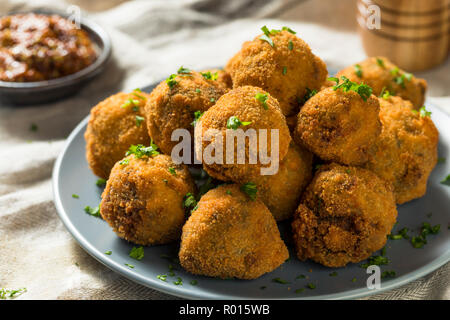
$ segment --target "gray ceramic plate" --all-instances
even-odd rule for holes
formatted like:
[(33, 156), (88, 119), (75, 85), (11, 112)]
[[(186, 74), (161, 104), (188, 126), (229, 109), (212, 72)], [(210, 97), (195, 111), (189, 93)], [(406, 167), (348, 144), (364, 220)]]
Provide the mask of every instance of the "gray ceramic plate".
[[(398, 223), (395, 230), (406, 227), (412, 230), (411, 234), (417, 234), (423, 222), (442, 225), (439, 234), (428, 237), (428, 243), (423, 249), (414, 249), (408, 240), (388, 240), (386, 256), (391, 260), (388, 266), (382, 266), (382, 270), (395, 270), (396, 278), (382, 280), (381, 289), (374, 291), (366, 288), (367, 273), (357, 263), (344, 268), (330, 269), (311, 262), (299, 262), (291, 249), (291, 258), (278, 269), (255, 280), (222, 280), (192, 275), (182, 270), (180, 266), (169, 260), (167, 256), (175, 258), (177, 254), (177, 245), (168, 245), (145, 248), (145, 257), (140, 261), (129, 258), (129, 252), (134, 245), (118, 238), (104, 220), (90, 216), (84, 212), (84, 207), (88, 205), (93, 207), (99, 205), (101, 190), (95, 183), (97, 179), (90, 170), (85, 159), (85, 142), (83, 136), (89, 118), (84, 119), (71, 134), (63, 151), (56, 162), (53, 174), (53, 182), (55, 203), (60, 217), (67, 228), (83, 248), (95, 258), (108, 267), (126, 277), (141, 284), (179, 297), (199, 299), (340, 299), (361, 297), (397, 287), (423, 276), (449, 261), (450, 255), (450, 231), (447, 226), (450, 221), (449, 201), (450, 197), (450, 187), (438, 183), (450, 172), (450, 134), (449, 117), (437, 108), (429, 105), (433, 119), (440, 132), (439, 156), (447, 158), (447, 162), (438, 164), (431, 175), (426, 196), (408, 203), (399, 207)], [(163, 274), (168, 275), (170, 263), (174, 266), (176, 276), (167, 278), (167, 282), (160, 281), (157, 276)], [(285, 239), (289, 240), (288, 225), (283, 223), (280, 227)], [(314, 283), (317, 287), (313, 290), (307, 288), (301, 293), (295, 293), (296, 289), (303, 288), (309, 283)], [(274, 282), (273, 278), (280, 278), (290, 283), (284, 284)], [(175, 285), (176, 277), (181, 277), (183, 285)], [(300, 274), (306, 275), (308, 279), (295, 279)], [(330, 277), (332, 271), (337, 271), (338, 276)], [(79, 194), (79, 199), (72, 198), (72, 194)], [(111, 250), (113, 254), (107, 255), (103, 252)], [(193, 280), (197, 280), (197, 285), (189, 284)], [(126, 263), (134, 265), (133, 269), (126, 266)], [(150, 86), (144, 91), (151, 91)]]

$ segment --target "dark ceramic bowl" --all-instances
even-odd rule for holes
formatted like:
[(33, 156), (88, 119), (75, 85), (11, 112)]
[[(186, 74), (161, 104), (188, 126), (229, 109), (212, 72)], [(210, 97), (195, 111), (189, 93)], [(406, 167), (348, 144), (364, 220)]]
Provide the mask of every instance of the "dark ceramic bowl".
[[(87, 31), (90, 38), (97, 50), (97, 58), (92, 64), (77, 72), (69, 75), (58, 78), (45, 81), (27, 82), (10, 82), (0, 81), (0, 104), (21, 105), (39, 104), (65, 98), (77, 92), (84, 85), (103, 71), (108, 60), (111, 54), (111, 41), (106, 31), (97, 24), (91, 21), (82, 18), (80, 22), (81, 28)], [(39, 11), (35, 11), (35, 13), (44, 14), (56, 14), (67, 18), (67, 14), (59, 12)]]

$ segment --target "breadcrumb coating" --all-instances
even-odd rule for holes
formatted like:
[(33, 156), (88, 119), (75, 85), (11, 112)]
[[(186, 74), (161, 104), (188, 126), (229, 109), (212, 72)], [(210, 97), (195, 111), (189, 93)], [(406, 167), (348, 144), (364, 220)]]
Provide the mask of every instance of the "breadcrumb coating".
[(183, 206), (183, 199), (186, 194), (195, 192), (195, 186), (186, 166), (173, 163), (170, 157), (162, 154), (152, 157), (144, 156), (138, 159), (133, 155), (126, 157), (127, 163), (116, 163), (107, 182), (106, 187), (102, 195), (102, 200), (100, 206), (100, 212), (102, 217), (113, 229), (119, 237), (136, 244), (145, 245), (155, 245), (169, 243), (179, 239), (182, 227), (185, 221), (185, 210)]
[(379, 103), (377, 98), (372, 94), (365, 102), (359, 94), (353, 91), (345, 92), (341, 89), (326, 88), (315, 95), (305, 103), (298, 116), (298, 121), (294, 136), (297, 142), (304, 145), (321, 159), (349, 165), (361, 165), (368, 161), (368, 157), (375, 142), (381, 131), (381, 124), (379, 118)]
[(423, 196), (426, 191), (428, 177), (437, 163), (438, 130), (429, 116), (421, 116), (418, 112), (413, 112), (414, 108), (410, 102), (398, 97), (391, 97), (387, 100), (380, 98), (380, 119), (382, 123), (382, 131), (377, 143), (377, 152), (370, 159), (366, 166), (382, 178), (393, 183), (397, 203), (401, 204)]
[[(388, 59), (384, 57), (370, 57), (365, 60), (342, 70), (337, 73), (337, 77), (345, 76), (354, 82), (368, 84), (373, 90), (373, 94), (379, 96), (384, 90), (388, 90), (390, 94), (399, 96), (406, 100), (412, 101), (411, 102), (417, 110), (424, 105), (425, 95), (427, 88), (427, 83), (424, 79), (418, 78), (400, 69)], [(359, 64), (361, 72), (359, 77), (354, 66)]]
[(318, 171), (302, 197), (302, 201), (295, 214), (292, 224), (293, 237), (298, 258), (302, 260), (310, 259), (328, 267), (342, 267), (349, 263), (356, 263), (368, 258), (372, 253), (382, 248), (387, 241), (387, 237), (396, 221), (397, 211), (391, 184), (381, 179), (376, 174), (366, 169), (333, 164), (322, 166)]
[[(139, 92), (125, 93), (121, 92), (113, 95), (104, 100), (91, 109), (91, 114), (85, 134), (86, 146), (86, 155), (89, 166), (96, 175), (102, 178), (107, 179), (114, 164), (125, 156), (126, 152), (132, 144), (138, 144), (149, 145), (150, 139), (146, 127), (145, 115), (143, 111), (146, 101), (150, 95), (143, 92)], [(127, 103), (131, 99), (136, 103)], [(133, 93), (136, 93), (144, 99), (138, 97)]]
[(238, 185), (224, 185), (210, 191), (203, 196), (198, 204), (198, 208), (193, 212), (183, 228), (179, 257), (180, 262), (182, 267), (191, 273), (213, 277), (226, 278), (254, 279), (275, 269), (283, 263), (289, 256), (287, 248), (282, 240), (274, 218), (262, 202), (258, 200), (252, 200), (244, 193), (240, 189)]
[(325, 63), (319, 58), (313, 54), (309, 46), (301, 38), (285, 30), (270, 36), (274, 44), (273, 48), (268, 42), (260, 39), (261, 34), (252, 41), (248, 41), (243, 44), (241, 49), (227, 64), (225, 70), (231, 75), (234, 88), (241, 86), (248, 85), (259, 87), (268, 92), (279, 102), (284, 115), (289, 116), (298, 113), (302, 101), (308, 89), (318, 90), (326, 79), (328, 74)]

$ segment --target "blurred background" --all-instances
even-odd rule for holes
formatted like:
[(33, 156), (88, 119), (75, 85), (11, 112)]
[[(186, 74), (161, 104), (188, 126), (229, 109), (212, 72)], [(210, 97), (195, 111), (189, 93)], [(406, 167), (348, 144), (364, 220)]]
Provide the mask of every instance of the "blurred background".
[[(65, 229), (57, 216), (53, 203), (51, 172), (55, 159), (61, 150), (68, 135), (99, 101), (120, 90), (127, 91), (159, 81), (177, 70), (181, 65), (196, 70), (223, 66), (232, 55), (239, 50), (243, 42), (256, 37), (263, 25), (277, 29), (286, 25), (297, 31), (297, 35), (308, 43), (315, 54), (325, 61), (331, 74), (347, 66), (363, 60), (369, 55), (385, 54), (403, 68), (428, 81), (428, 100), (448, 112), (450, 108), (450, 63), (448, 58), (449, 30), (449, 0), (225, 0), (51, 0), (45, 1), (27, 0), (0, 0), (0, 15), (43, 8), (65, 12), (70, 5), (77, 5), (81, 10), (82, 16), (94, 20), (106, 30), (112, 40), (112, 54), (103, 73), (74, 95), (60, 101), (23, 107), (0, 103), (0, 233), (5, 245), (0, 245), (0, 284), (5, 287), (28, 287), (27, 298), (107, 299), (122, 298), (130, 299), (167, 298), (172, 297), (132, 283), (99, 264), (80, 248)], [(448, 264), (436, 272), (394, 292), (389, 292), (378, 297), (425, 298), (448, 298)], [(379, 18), (373, 4), (383, 9)]]

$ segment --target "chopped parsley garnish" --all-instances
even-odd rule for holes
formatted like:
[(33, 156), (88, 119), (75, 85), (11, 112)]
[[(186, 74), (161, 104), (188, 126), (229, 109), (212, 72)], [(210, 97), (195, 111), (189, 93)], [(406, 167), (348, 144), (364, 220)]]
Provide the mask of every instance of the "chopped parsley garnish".
[(197, 280), (194, 280), (190, 281), (190, 284), (194, 286), (198, 284)]
[(162, 281), (167, 282), (167, 275), (157, 275), (157, 279), (161, 280)]
[(264, 26), (260, 29), (264, 32), (263, 36), (262, 34), (259, 39), (268, 43), (273, 47), (274, 47), (274, 44), (270, 36), (272, 34), (266, 26)]
[(433, 112), (427, 111), (425, 106), (423, 106), (419, 109), (420, 117), (424, 118), (422, 117), (430, 117), (432, 113)]
[(218, 72), (212, 73), (209, 71), (208, 71), (205, 73), (201, 72), (201, 76), (202, 75), (204, 79), (209, 80), (214, 80), (214, 81), (218, 79)]
[(399, 69), (398, 67), (394, 67), (394, 68), (390, 70), (391, 75), (395, 75), (394, 76), (398, 74), (399, 74)]
[(110, 255), (112, 254), (112, 251), (107, 251), (103, 254)]
[[(139, 105), (140, 101), (139, 100), (130, 98), (131, 99), (127, 99), (120, 107), (121, 108), (127, 108), (131, 106), (135, 107)], [(136, 109), (133, 109), (133, 111), (136, 111)]]
[(175, 74), (171, 74), (166, 80), (166, 82), (169, 87), (169, 88), (173, 88), (178, 82), (175, 79), (177, 75)]
[(133, 247), (129, 254), (130, 257), (135, 259), (138, 260), (142, 260), (144, 257), (144, 250), (143, 246), (139, 247)]
[(434, 226), (432, 226), (427, 222), (423, 222), (420, 234), (418, 236), (412, 237), (411, 242), (414, 248), (422, 248), (426, 243), (427, 245), (427, 239), (426, 239), (429, 234), (435, 234), (439, 233), (440, 229), (440, 225), (438, 224)]
[(379, 58), (376, 58), (376, 61), (379, 66), (383, 68), (385, 67), (383, 59)]
[(134, 268), (136, 266), (126, 263), (124, 264), (130, 268)]
[(282, 28), (283, 31), (287, 31), (293, 34), (295, 34), (297, 33), (288, 27), (284, 26)]
[(216, 101), (215, 98), (211, 98), (210, 101), (211, 102), (215, 102)]
[(386, 91), (386, 87), (383, 87), (383, 88), (379, 96), (379, 97), (384, 99), (386, 100), (390, 98), (391, 97), (391, 93), (387, 90)]
[(239, 128), (241, 126), (247, 126), (251, 124), (251, 122), (242, 122), (235, 116), (231, 116), (227, 121), (226, 127), (228, 128), (226, 129), (231, 129), (235, 130)]
[(232, 195), (232, 192), (230, 190), (226, 190), (226, 194), (231, 195)]
[(244, 184), (240, 187), (241, 191), (245, 192), (250, 198), (252, 200), (256, 200), (257, 190), (256, 184), (252, 183), (253, 182), (249, 182), (245, 184)]
[(355, 73), (359, 78), (362, 78), (362, 69), (361, 65), (357, 64), (354, 65)]
[(263, 105), (264, 109), (266, 109), (267, 111), (268, 107), (267, 102), (268, 98), (268, 94), (262, 93), (258, 93), (255, 95), (255, 99), (259, 101)]
[(335, 77), (328, 78), (329, 81), (333, 81), (337, 83), (334, 87), (333, 85), (333, 90), (341, 89), (345, 92), (350, 91), (350, 90), (355, 92), (359, 94), (361, 98), (365, 101), (369, 98), (372, 93), (372, 88), (369, 86), (365, 84), (358, 84), (349, 80), (346, 76), (341, 76), (342, 83), (339, 83), (339, 79)]
[(183, 207), (189, 209), (191, 209), (192, 212), (197, 206), (197, 202), (193, 194), (192, 193), (188, 193), (184, 196), (183, 203)]
[(281, 284), (288, 284), (289, 282), (283, 279), (279, 278), (275, 278), (271, 280), (273, 281), (272, 282), (278, 283)]
[(350, 281), (355, 282), (358, 280), (355, 278), (354, 278)]
[(97, 217), (101, 217), (100, 212), (100, 207), (98, 206), (94, 207), (96, 208), (89, 207), (91, 206), (86, 206), (84, 209), (85, 212), (93, 216)]
[(445, 178), (441, 181), (440, 182), (440, 183), (445, 185), (450, 186), (450, 174), (445, 177), (447, 178)]
[(409, 230), (409, 229), (405, 227), (406, 228), (402, 228), (398, 233), (394, 235), (392, 234), (388, 235), (388, 238), (392, 240), (407, 239), (409, 239), (409, 235), (408, 237), (407, 233)]
[(96, 182), (96, 186), (101, 187), (105, 187), (105, 186), (107, 182), (107, 180), (102, 178), (99, 178)]
[(170, 173), (175, 176), (176, 176), (176, 172), (175, 168), (171, 167), (168, 168), (169, 173)]
[(446, 162), (446, 158), (444, 157), (439, 157), (437, 161), (438, 164), (445, 163)]
[(297, 276), (296, 279), (304, 279), (307, 277), (305, 275), (301, 274)]
[(331, 273), (330, 272), (329, 276), (334, 277), (338, 275), (339, 274), (335, 271)]
[(194, 114), (194, 121), (190, 124), (195, 127), (195, 126), (202, 116), (203, 116), (204, 112), (200, 111), (195, 111)]
[(399, 85), (403, 88), (405, 88), (405, 79), (410, 82), (413, 76), (412, 74), (404, 72), (403, 74), (400, 74), (400, 71), (398, 67), (394, 67), (390, 72), (394, 77), (393, 80), (395, 83)]
[(34, 123), (33, 122), (30, 126), (30, 131), (34, 132), (38, 131), (38, 126)]
[(128, 165), (129, 163), (129, 159), (124, 159), (118, 162), (120, 163), (118, 164), (123, 165)]
[(182, 66), (178, 69), (177, 73), (180, 74), (191, 74), (191, 70), (187, 68), (185, 68)]
[(385, 271), (381, 274), (381, 278), (392, 278), (396, 276), (396, 272), (394, 271)]
[(197, 93), (201, 93), (201, 90), (198, 88), (196, 88), (195, 91)]
[(183, 283), (181, 278), (179, 277), (178, 276), (177, 281), (172, 282), (176, 285), (182, 285)]
[(294, 291), (296, 292), (294, 293), (298, 294), (302, 293), (306, 290), (304, 288), (300, 288)]
[(302, 105), (304, 105), (308, 99), (309, 100), (312, 97), (317, 94), (317, 90), (312, 90), (308, 88), (306, 88), (306, 93), (303, 97), (303, 98), (298, 100), (298, 102)]
[(290, 40), (289, 39), (288, 45), (288, 49), (292, 51), (293, 49), (293, 42)]
[(387, 257), (381, 256), (372, 256), (368, 258), (368, 263), (366, 263), (359, 266), (362, 268), (366, 268), (370, 266), (371, 265), (375, 265), (379, 266), (382, 265), (386, 265), (389, 263), (389, 259)]
[(75, 194), (72, 194), (72, 198), (77, 199), (79, 199), (79, 195)]
[(316, 287), (317, 286), (313, 283), (308, 283), (307, 286), (309, 289), (315, 289)]
[(0, 288), (0, 300), (11, 299), (13, 299), (22, 294), (26, 292), (27, 292), (27, 288), (13, 289)]
[(282, 72), (283, 75), (286, 75), (287, 71), (287, 67), (285, 66), (284, 65)]
[(154, 156), (159, 154), (161, 154), (157, 151), (158, 147), (151, 139), (150, 147), (145, 147), (145, 146), (141, 144), (135, 145), (131, 145), (129, 149), (126, 153), (126, 156), (133, 154), (135, 155), (135, 158), (139, 159), (145, 156), (153, 157)]
[(136, 120), (136, 126), (139, 127), (140, 127), (141, 123), (146, 119), (143, 117), (138, 115), (137, 114), (135, 118)]
[(146, 97), (145, 97), (138, 93), (138, 92), (142, 92), (141, 89), (137, 88), (133, 90), (132, 94), (137, 97), (145, 101), (147, 100)]

